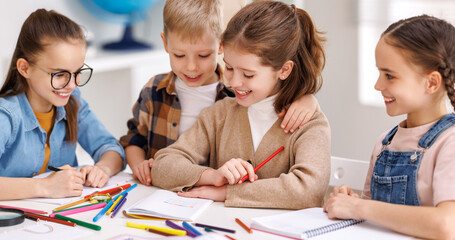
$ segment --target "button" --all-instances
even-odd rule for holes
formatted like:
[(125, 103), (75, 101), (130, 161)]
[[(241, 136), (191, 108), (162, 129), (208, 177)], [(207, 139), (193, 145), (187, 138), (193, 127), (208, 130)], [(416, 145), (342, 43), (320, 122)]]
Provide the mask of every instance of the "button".
[(174, 126), (172, 127), (176, 127), (177, 125), (177, 123), (175, 121), (172, 125)]
[(175, 100), (178, 102), (179, 102), (179, 98), (177, 96)]
[(31, 174), (33, 175), (31, 176), (34, 176), (38, 173), (35, 172)]

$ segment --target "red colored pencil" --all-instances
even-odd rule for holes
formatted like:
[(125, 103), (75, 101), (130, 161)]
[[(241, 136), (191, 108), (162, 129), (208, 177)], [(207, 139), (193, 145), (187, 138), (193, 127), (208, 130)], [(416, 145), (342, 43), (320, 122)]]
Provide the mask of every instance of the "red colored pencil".
[(48, 214), (47, 212), (39, 210), (30, 209), (26, 208), (14, 207), (15, 206), (0, 205), (0, 207), (4, 208), (17, 209), (21, 210), (25, 212), (27, 212), (39, 214)]
[[(276, 151), (272, 154), (265, 160), (261, 163), (255, 168), (254, 167), (254, 172), (255, 172), (259, 169), (269, 161), (280, 152), (284, 149), (284, 146), (281, 147)], [(248, 174), (246, 175), (240, 180), (238, 184), (242, 183), (243, 182), (247, 179), (249, 175)]]
[(25, 215), (42, 220), (46, 221), (53, 222), (69, 226), (75, 227), (76, 225), (76, 224), (71, 222), (54, 218), (46, 216), (44, 216), (37, 214), (26, 212), (25, 211)]
[(127, 189), (127, 188), (131, 187), (131, 184), (124, 184), (126, 185), (119, 186), (109, 189), (97, 192), (84, 196), (84, 198), (90, 197), (91, 195), (96, 194), (104, 194), (108, 193), (112, 196), (118, 193), (123, 190)]

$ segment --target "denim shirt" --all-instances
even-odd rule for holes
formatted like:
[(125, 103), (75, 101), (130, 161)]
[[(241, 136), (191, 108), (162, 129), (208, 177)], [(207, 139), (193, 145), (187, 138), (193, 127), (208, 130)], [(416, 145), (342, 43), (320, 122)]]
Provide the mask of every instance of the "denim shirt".
[[(40, 170), (44, 161), (45, 147), (47, 134), (41, 127), (24, 92), (18, 95), (8, 97), (0, 98), (0, 176), (5, 177), (31, 177), (37, 174)], [(78, 118), (78, 132), (77, 141), (88, 154), (97, 162), (106, 151), (114, 151), (120, 154), (123, 161), (123, 168), (126, 166), (124, 150), (114, 137), (109, 133), (95, 115), (89, 108), (87, 102), (80, 97), (80, 90), (76, 89), (72, 94), (79, 103)], [(49, 141), (51, 152), (48, 164), (54, 166), (61, 166), (67, 164), (71, 166), (77, 166), (78, 162), (75, 154), (76, 142), (72, 143), (65, 140), (66, 134), (66, 113), (64, 107), (57, 107), (55, 121)]]

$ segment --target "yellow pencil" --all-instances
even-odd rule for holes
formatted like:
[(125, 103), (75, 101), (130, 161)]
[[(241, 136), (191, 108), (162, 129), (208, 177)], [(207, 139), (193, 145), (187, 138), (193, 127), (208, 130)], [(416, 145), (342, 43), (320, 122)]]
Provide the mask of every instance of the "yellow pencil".
[(61, 206), (54, 209), (53, 208), (53, 212), (56, 211), (57, 211), (71, 207), (85, 202), (89, 200), (89, 198), (85, 198), (68, 204), (66, 205)]
[(120, 195), (118, 198), (112, 205), (108, 210), (106, 213), (106, 215), (109, 215), (113, 209), (118, 203), (121, 199), (122, 199), (123, 195)]
[(141, 229), (151, 229), (174, 235), (187, 235), (187, 233), (186, 231), (173, 229), (160, 227), (152, 226), (143, 224), (128, 222), (125, 224), (129, 227)]

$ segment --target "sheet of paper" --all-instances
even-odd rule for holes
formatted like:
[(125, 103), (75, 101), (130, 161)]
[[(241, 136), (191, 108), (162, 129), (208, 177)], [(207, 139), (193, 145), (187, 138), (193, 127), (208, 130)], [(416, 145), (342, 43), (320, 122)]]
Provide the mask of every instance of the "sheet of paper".
[(169, 219), (192, 220), (194, 221), (200, 213), (206, 209), (213, 201), (211, 200), (195, 198), (187, 198), (178, 196), (177, 194), (173, 192), (159, 189), (161, 190), (157, 190), (147, 197), (130, 207), (127, 211), (128, 213), (133, 214), (144, 215)]
[(43, 221), (39, 221), (39, 222), (28, 225), (23, 228), (4, 232), (0, 233), (0, 240), (20, 239), (23, 240), (59, 240), (63, 239), (67, 240), (72, 239), (79, 239), (93, 234), (93, 231), (91, 231), (79, 226), (73, 227), (68, 226), (51, 222)]
[[(76, 201), (80, 199), (84, 196), (88, 195), (96, 191), (101, 191), (107, 189), (114, 188), (114, 187), (123, 185), (133, 181), (133, 176), (130, 174), (117, 174), (109, 179), (109, 180), (104, 187), (100, 188), (96, 188), (84, 186), (84, 188), (81, 197), (54, 198), (35, 198), (25, 199), (27, 200), (47, 203), (61, 205), (68, 204), (68, 203)], [(47, 172), (42, 174), (35, 176), (35, 178), (44, 178), (53, 172)]]

